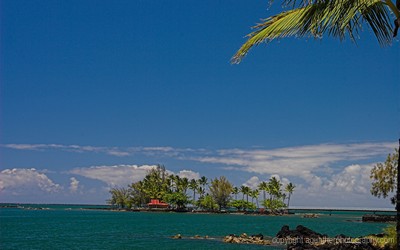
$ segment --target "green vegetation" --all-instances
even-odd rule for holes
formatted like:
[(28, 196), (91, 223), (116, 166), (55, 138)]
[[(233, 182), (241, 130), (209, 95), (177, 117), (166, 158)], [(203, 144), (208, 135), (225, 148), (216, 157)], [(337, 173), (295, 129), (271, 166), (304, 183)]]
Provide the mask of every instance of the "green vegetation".
[(373, 235), (366, 236), (374, 246), (379, 248), (380, 249), (388, 249), (386, 250), (393, 249), (393, 250), (397, 249), (396, 227), (396, 225), (395, 224), (390, 224), (390, 225), (386, 227), (383, 231), (384, 237)]
[(219, 207), (219, 210), (226, 207), (229, 202), (231, 198), (230, 195), (233, 189), (233, 187), (231, 183), (223, 176), (222, 176), (218, 179), (216, 178), (211, 181), (210, 191), (211, 195)]
[[(371, 190), (371, 194), (377, 197), (381, 197), (386, 198), (390, 194), (394, 192), (397, 186), (397, 173), (399, 153), (398, 149), (395, 149), (395, 151), (393, 154), (389, 154), (385, 162), (376, 164), (371, 171), (370, 178), (373, 180)], [(396, 198), (394, 195), (391, 199), (392, 204), (396, 204)]]
[(227, 205), (230, 207), (236, 208), (239, 211), (251, 210), (255, 210), (256, 209), (256, 205), (254, 203), (242, 200), (233, 200)]
[(109, 191), (112, 195), (111, 201), (110, 199), (108, 202), (109, 204), (116, 205), (119, 209), (123, 209), (131, 207), (132, 201), (131, 196), (130, 198), (130, 193), (129, 189), (125, 188), (113, 188)]
[[(248, 39), (235, 54), (232, 59), (232, 63), (239, 63), (252, 47), (265, 42), (267, 43), (275, 39), (290, 37), (313, 37), (318, 39), (322, 38), (324, 34), (330, 36), (343, 40), (348, 36), (353, 42), (363, 27), (363, 23), (368, 24), (371, 28), (380, 44), (385, 45), (391, 44), (394, 36), (396, 36), (400, 23), (400, 2), (397, 0), (396, 5), (390, 0), (318, 0), (303, 1), (289, 0), (284, 0), (282, 5), (288, 9), (276, 15), (263, 19), (261, 23), (253, 27), (254, 31), (247, 35)], [(392, 31), (392, 26), (393, 20), (395, 25), (394, 31)]]
[[(192, 209), (199, 209), (203, 211), (216, 211), (228, 208), (235, 208), (239, 211), (255, 211), (259, 206), (259, 201), (260, 191), (262, 191), (264, 199), (261, 203), (269, 212), (274, 213), (282, 212), (283, 208), (288, 208), (291, 195), (296, 187), (290, 182), (283, 190), (281, 181), (274, 177), (267, 182), (264, 181), (259, 184), (259, 189), (253, 189), (247, 186), (235, 187), (223, 176), (213, 179), (209, 183), (207, 178), (204, 176), (197, 180), (168, 174), (164, 166), (160, 165), (148, 171), (143, 180), (131, 184), (126, 188), (121, 188), (115, 187), (110, 190), (111, 198), (108, 203), (120, 209), (129, 209), (135, 207), (145, 207), (153, 198), (169, 204), (169, 209), (180, 210), (185, 210), (188, 206)], [(241, 199), (238, 198), (239, 193), (242, 193)], [(287, 196), (287, 204), (284, 203)], [(268, 200), (265, 194), (269, 195)], [(188, 194), (191, 194), (191, 198)]]

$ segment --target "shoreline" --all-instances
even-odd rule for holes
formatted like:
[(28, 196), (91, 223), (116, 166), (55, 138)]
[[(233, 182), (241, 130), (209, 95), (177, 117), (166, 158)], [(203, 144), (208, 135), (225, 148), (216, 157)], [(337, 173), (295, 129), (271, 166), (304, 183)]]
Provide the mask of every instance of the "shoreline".
[[(64, 204), (48, 203), (50, 204), (42, 203), (0, 203), (0, 208), (22, 208), (26, 207), (39, 208), (46, 208), (49, 206), (62, 206), (74, 208), (78, 208), (92, 210), (116, 210), (137, 212), (138, 211), (162, 211), (188, 213), (215, 213), (222, 214), (226, 213), (231, 214), (246, 214), (255, 215), (260, 214), (266, 214), (255, 211), (226, 211), (228, 210), (220, 211), (193, 211), (189, 209), (181, 211), (177, 211), (172, 209), (153, 208), (121, 209), (114, 208), (109, 205), (81, 204)], [(305, 211), (310, 212), (358, 212), (381, 213), (396, 213), (395, 210), (378, 209), (366, 208), (327, 208), (288, 208), (289, 214), (294, 214)]]

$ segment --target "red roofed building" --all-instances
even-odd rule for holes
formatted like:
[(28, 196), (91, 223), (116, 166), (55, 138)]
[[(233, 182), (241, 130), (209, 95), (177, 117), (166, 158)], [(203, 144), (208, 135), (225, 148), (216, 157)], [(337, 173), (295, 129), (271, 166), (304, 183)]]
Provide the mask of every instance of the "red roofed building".
[(152, 202), (148, 203), (148, 207), (151, 208), (168, 208), (169, 206), (169, 204), (162, 202), (161, 202), (157, 199), (151, 199), (151, 201)]

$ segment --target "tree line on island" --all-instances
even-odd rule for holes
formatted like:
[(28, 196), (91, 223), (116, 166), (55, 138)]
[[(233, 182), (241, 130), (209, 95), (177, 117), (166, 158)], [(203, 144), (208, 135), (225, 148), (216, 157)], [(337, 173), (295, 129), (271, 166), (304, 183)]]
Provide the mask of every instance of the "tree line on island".
[(168, 174), (164, 166), (158, 165), (156, 168), (150, 169), (144, 179), (133, 183), (124, 188), (115, 187), (110, 189), (111, 199), (106, 202), (119, 209), (144, 208), (154, 198), (169, 204), (170, 209), (179, 211), (186, 210), (189, 206), (193, 209), (204, 211), (219, 211), (232, 208), (238, 211), (254, 211), (260, 207), (259, 198), (261, 191), (263, 199), (261, 205), (270, 213), (281, 213), (288, 209), (290, 204), (290, 199), (295, 189), (295, 185), (292, 182), (285, 185), (276, 177), (272, 177), (267, 181), (260, 182), (257, 189), (253, 189), (245, 185), (238, 187), (234, 186), (227, 178), (223, 176), (209, 180), (204, 176), (198, 179), (190, 179), (176, 175)]

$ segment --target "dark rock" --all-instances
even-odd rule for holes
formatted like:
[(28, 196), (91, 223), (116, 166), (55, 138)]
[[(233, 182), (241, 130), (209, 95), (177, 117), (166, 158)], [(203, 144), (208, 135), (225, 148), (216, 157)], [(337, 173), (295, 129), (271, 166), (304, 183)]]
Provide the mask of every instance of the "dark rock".
[(277, 234), (276, 237), (279, 238), (320, 238), (327, 237), (327, 235), (320, 234), (308, 228), (301, 225), (297, 226), (295, 230), (290, 230), (289, 227), (290, 226), (284, 225), (281, 229)]
[(395, 222), (397, 216), (395, 215), (384, 215), (370, 214), (366, 214), (362, 216), (362, 222)]
[(283, 238), (290, 237), (291, 233), (291, 232), (288, 225), (284, 225), (278, 233), (277, 233), (276, 237), (279, 238)]
[(301, 225), (297, 226), (295, 230), (290, 230), (288, 226), (284, 225), (277, 235), (278, 238), (284, 238), (288, 240), (288, 242), (293, 242), (287, 245), (287, 249), (292, 250), (358, 250), (378, 250), (379, 248), (373, 246), (369, 240), (365, 238), (358, 239), (356, 240), (352, 238), (342, 234), (338, 235), (334, 238), (329, 239), (327, 235), (321, 234)]
[(343, 234), (338, 234), (340, 235), (338, 235), (334, 237), (340, 239), (351, 238)]
[(320, 234), (308, 228), (301, 225), (299, 225), (298, 227), (297, 225), (295, 232), (296, 230), (299, 235), (299, 236), (303, 236), (305, 238), (318, 238), (327, 237), (327, 235)]
[(253, 235), (251, 237), (256, 239), (263, 240), (264, 238), (263, 234), (259, 233), (261, 234)]

